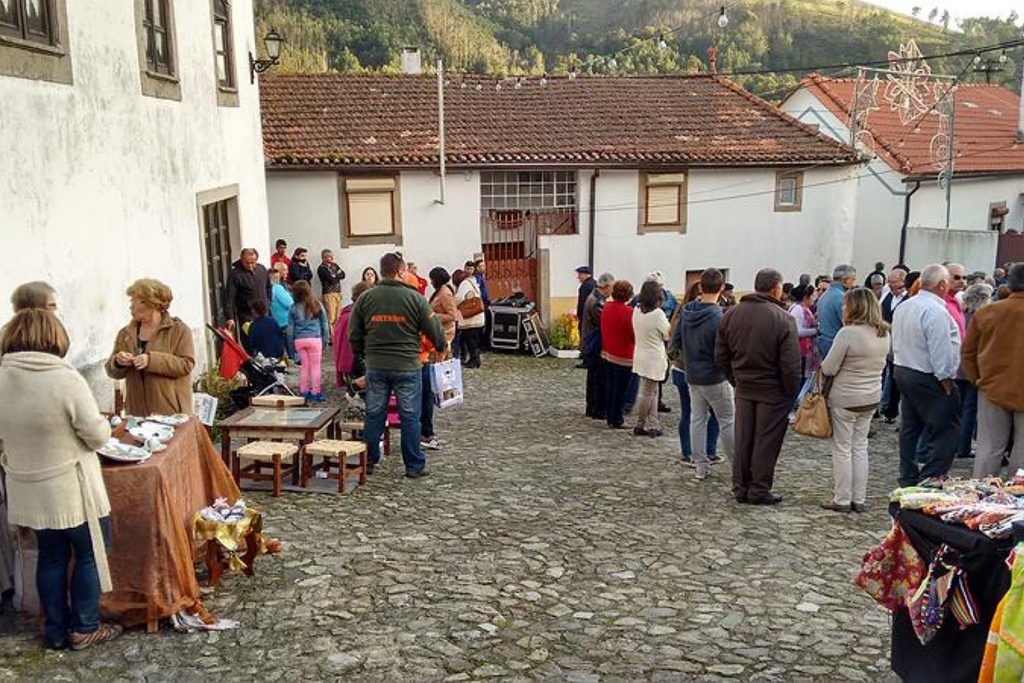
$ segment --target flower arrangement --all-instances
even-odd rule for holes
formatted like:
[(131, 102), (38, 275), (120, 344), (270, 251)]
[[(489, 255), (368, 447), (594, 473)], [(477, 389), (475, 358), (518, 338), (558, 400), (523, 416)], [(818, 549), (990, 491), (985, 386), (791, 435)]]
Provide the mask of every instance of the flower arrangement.
[(551, 347), (561, 350), (578, 350), (580, 342), (577, 319), (575, 313), (565, 313), (557, 319), (553, 321), (549, 335), (549, 342)]

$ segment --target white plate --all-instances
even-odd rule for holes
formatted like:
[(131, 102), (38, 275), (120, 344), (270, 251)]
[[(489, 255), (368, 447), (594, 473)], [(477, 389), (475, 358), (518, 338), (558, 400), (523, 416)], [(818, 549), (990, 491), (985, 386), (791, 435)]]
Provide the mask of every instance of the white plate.
[(154, 422), (144, 422), (129, 431), (132, 437), (143, 443), (152, 438), (155, 438), (163, 442), (169, 441), (174, 436), (174, 428), (170, 426), (161, 424)]
[(136, 463), (143, 462), (151, 456), (150, 450), (120, 443), (113, 439), (96, 451), (101, 455), (111, 460), (119, 462), (132, 462)]
[(184, 424), (191, 418), (188, 414), (180, 414), (166, 415), (151, 415), (145, 418), (146, 421), (174, 427), (180, 426)]

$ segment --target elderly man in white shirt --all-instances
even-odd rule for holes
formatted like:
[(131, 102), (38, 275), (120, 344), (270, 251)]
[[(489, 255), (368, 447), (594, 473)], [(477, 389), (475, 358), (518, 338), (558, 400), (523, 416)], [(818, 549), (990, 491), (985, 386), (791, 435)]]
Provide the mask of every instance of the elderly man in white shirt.
[[(927, 266), (921, 273), (921, 293), (901, 303), (894, 313), (893, 330), (894, 376), (901, 395), (900, 411), (903, 417), (900, 432), (900, 486), (916, 485), (920, 480), (947, 474), (954, 459), (960, 431), (960, 400), (954, 380), (960, 363), (960, 336), (958, 327), (945, 306), (944, 298), (950, 287), (950, 274), (946, 267), (936, 264)], [(923, 433), (927, 455), (924, 464), (917, 463), (917, 447)]]

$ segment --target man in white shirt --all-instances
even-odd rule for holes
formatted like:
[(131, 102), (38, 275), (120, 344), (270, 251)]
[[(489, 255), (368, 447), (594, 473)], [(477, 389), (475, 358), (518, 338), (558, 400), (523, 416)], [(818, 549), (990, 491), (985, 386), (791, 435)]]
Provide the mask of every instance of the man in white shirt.
[[(945, 305), (944, 298), (950, 288), (950, 273), (944, 265), (932, 264), (922, 271), (920, 293), (902, 303), (895, 311), (893, 325), (894, 376), (901, 395), (900, 464), (899, 485), (904, 486), (916, 485), (921, 479), (946, 475), (954, 459), (960, 431), (960, 398), (954, 382), (959, 365), (961, 340), (958, 327)], [(926, 458), (922, 466), (917, 463), (917, 445), (925, 433)]]

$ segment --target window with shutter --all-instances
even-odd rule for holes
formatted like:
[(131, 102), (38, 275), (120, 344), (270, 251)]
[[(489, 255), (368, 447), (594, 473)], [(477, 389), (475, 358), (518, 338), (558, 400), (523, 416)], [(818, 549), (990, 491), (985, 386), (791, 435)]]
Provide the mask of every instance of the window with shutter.
[(340, 183), (342, 192), (343, 210), (343, 244), (401, 243), (399, 191), (398, 177), (375, 177), (341, 178)]
[(670, 173), (652, 173), (640, 172), (639, 233), (656, 232), (685, 232), (686, 224), (686, 208), (687, 176), (686, 172)]

